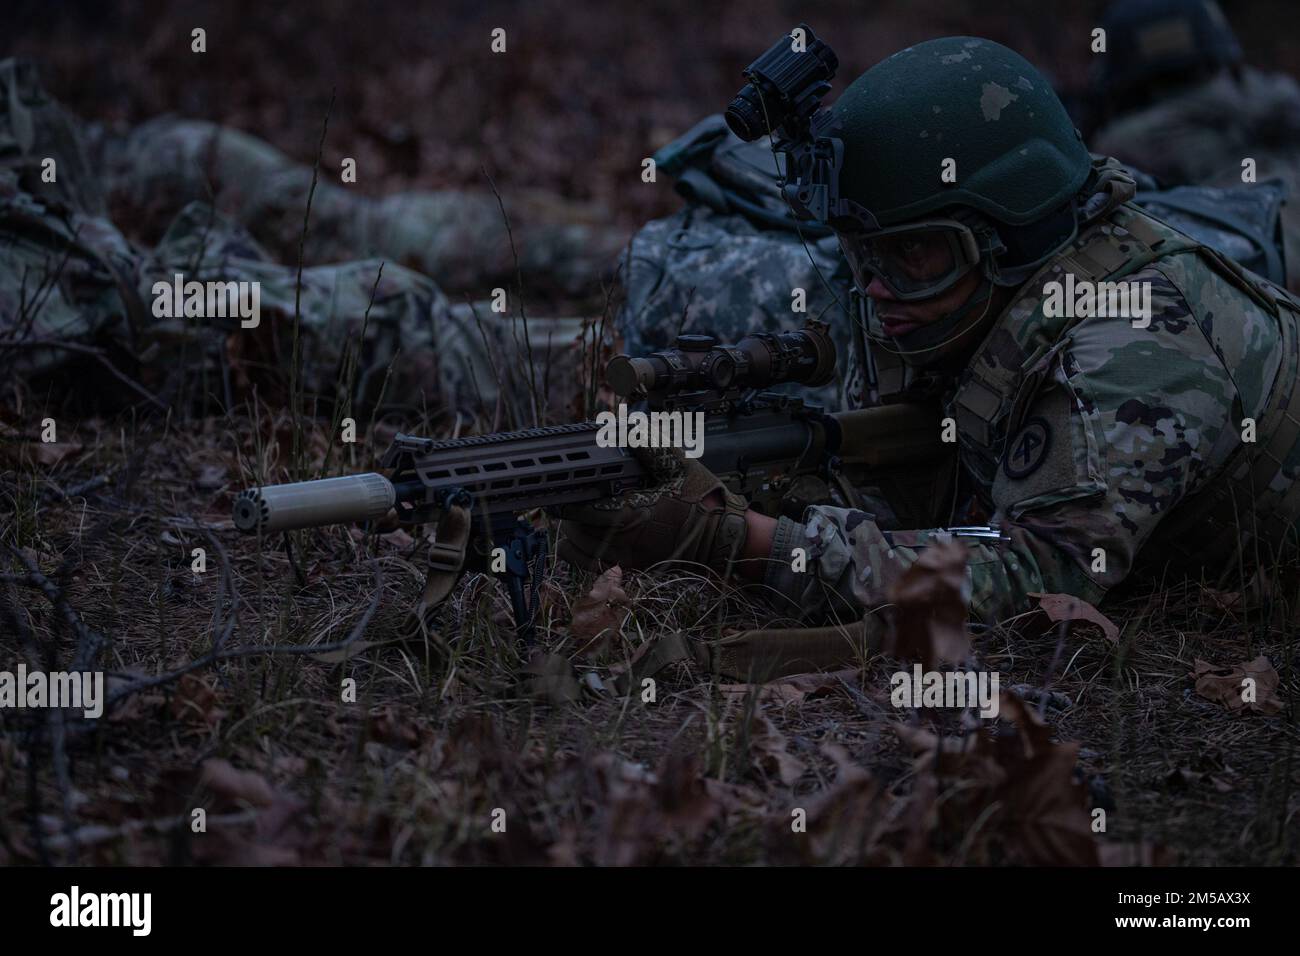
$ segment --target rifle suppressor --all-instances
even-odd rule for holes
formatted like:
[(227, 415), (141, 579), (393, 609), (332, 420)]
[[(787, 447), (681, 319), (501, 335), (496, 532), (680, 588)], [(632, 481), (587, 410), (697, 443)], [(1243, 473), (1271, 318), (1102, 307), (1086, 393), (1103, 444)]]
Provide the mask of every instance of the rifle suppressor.
[(385, 476), (375, 473), (291, 483), (244, 490), (236, 499), (233, 515), (235, 526), (244, 533), (262, 532), (268, 534), (330, 524), (347, 524), (383, 517), (396, 503), (396, 493), (393, 485)]

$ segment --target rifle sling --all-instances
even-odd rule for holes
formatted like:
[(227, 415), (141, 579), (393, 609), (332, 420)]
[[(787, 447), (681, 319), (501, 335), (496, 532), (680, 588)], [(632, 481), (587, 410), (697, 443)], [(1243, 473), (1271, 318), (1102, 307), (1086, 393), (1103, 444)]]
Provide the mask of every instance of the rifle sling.
[(733, 634), (716, 641), (691, 640), (678, 631), (652, 638), (650, 644), (615, 682), (618, 692), (625, 694), (638, 689), (641, 681), (657, 674), (672, 663), (691, 661), (722, 677), (752, 683), (759, 683), (796, 674), (831, 671), (859, 665), (864, 657), (879, 650), (881, 643), (881, 626), (876, 618), (867, 618), (845, 625), (783, 629), (763, 628)]
[(881, 626), (876, 618), (869, 617), (844, 625), (796, 628), (762, 628), (731, 635), (709, 645), (711, 663), (719, 674), (735, 679), (755, 683), (802, 673), (832, 671), (859, 665), (864, 657), (878, 650), (881, 644)]
[(430, 625), (434, 614), (456, 585), (464, 569), (471, 527), (470, 508), (462, 505), (450, 505), (443, 510), (439, 519), (429, 554), (429, 566), (424, 587), (419, 600), (408, 616), (406, 633), (409, 640), (426, 640), (431, 638), (440, 644), (440, 638)]

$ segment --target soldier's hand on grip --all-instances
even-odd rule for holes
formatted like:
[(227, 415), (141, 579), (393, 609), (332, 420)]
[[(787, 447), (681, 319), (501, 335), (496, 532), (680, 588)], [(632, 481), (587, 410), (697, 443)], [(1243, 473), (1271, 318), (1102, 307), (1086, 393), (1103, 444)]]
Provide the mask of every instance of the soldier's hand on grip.
[(566, 508), (560, 517), (558, 557), (585, 570), (598, 571), (617, 564), (629, 570), (642, 570), (664, 562), (713, 569), (726, 576), (742, 552), (746, 535), (746, 501), (725, 488), (721, 481), (699, 462), (685, 457), (679, 449), (638, 449), (636, 453), (660, 484), (592, 504)]

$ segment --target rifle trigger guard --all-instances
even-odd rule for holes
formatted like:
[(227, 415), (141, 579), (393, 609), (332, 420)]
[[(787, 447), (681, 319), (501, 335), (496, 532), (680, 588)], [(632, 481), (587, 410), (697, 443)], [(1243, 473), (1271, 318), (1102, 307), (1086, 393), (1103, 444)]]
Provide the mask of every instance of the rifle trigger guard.
[(438, 498), (439, 508), (450, 509), (454, 507), (462, 507), (467, 508), (473, 503), (470, 495), (464, 488), (456, 487), (439, 493)]

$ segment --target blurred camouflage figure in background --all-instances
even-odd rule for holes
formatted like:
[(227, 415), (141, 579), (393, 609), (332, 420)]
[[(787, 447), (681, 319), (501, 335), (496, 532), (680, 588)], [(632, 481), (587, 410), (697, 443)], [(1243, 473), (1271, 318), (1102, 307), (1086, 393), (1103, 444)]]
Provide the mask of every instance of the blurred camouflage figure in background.
[[(87, 147), (92, 168), (103, 171), (108, 210), (114, 221), (129, 222), (146, 237), (155, 237), (188, 202), (212, 202), (221, 213), (241, 224), (279, 261), (296, 262), (305, 205), (313, 177), (313, 168), (293, 161), (266, 142), (248, 134), (210, 122), (162, 116), (117, 136), (96, 128)], [(517, 272), (499, 200), (489, 189), (404, 192), (373, 199), (340, 182), (340, 170), (321, 168), (312, 199), (312, 223), (304, 254), (307, 263), (324, 263), (371, 256), (411, 268), (434, 279), (448, 294), (484, 293), (496, 285), (513, 286)], [(626, 239), (595, 206), (570, 202), (539, 192), (502, 196), (526, 288), (536, 291), (582, 294), (609, 271)]]
[[(1292, 200), (1281, 212), (1286, 258), (1292, 267), (1287, 286), (1297, 292), (1300, 287), (1300, 203), (1300, 86), (1288, 75), (1258, 71), (1244, 64), (1241, 46), (1215, 0), (1125, 0), (1109, 7), (1103, 19), (1109, 49), (1098, 56), (1092, 79), (1092, 148), (1152, 174), (1167, 186), (1196, 185), (1233, 188), (1235, 193), (1258, 187), (1261, 202), (1275, 201), (1267, 192), (1284, 193)], [(1175, 206), (1214, 217), (1213, 203), (1176, 201)], [(1243, 186), (1243, 160), (1254, 159), (1257, 184)], [(1217, 212), (1224, 225), (1231, 225), (1232, 211)], [(1267, 275), (1267, 267), (1247, 262), (1256, 271)]]
[[(295, 263), (311, 172), (251, 136), (205, 123), (165, 119), (146, 124), (120, 140), (101, 135), (88, 152), (82, 126), (44, 91), (32, 63), (13, 59), (0, 62), (0, 358), (7, 374), (28, 378), (79, 361), (108, 369), (159, 404), (170, 404), (184, 380), (229, 405), (252, 379), (283, 379), (291, 350), (297, 283)], [(450, 303), (433, 278), (402, 265), (403, 261), (446, 275), (454, 287), (485, 292), (515, 269), (496, 196), (450, 192), (400, 195), (377, 201), (353, 195), (341, 186), (319, 182), (313, 199), (300, 304), (305, 392), (334, 397), (345, 357), (367, 325), (350, 399), (357, 406), (380, 400), (418, 408), (450, 406), (485, 412), (498, 423), (524, 420), (526, 413), (518, 382), (503, 383), (524, 351), (517, 321), (482, 304)], [(525, 275), (548, 274), (561, 283), (591, 282), (599, 256), (611, 266), (618, 250), (614, 234), (558, 203), (547, 207), (528, 199), (514, 227)], [(154, 282), (171, 282), (178, 272), (188, 281), (260, 282), (261, 323), (242, 330), (235, 319), (158, 318), (152, 312)], [(574, 320), (529, 320), (535, 361), (569, 367), (579, 329)], [(123, 234), (118, 221), (150, 235), (145, 249)], [(366, 260), (333, 263), (355, 253)]]

